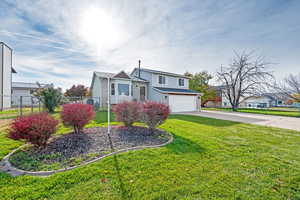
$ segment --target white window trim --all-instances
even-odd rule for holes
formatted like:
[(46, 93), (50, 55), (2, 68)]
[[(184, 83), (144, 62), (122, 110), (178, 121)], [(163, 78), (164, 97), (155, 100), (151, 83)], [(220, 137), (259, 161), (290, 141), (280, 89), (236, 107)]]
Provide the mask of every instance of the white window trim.
[[(118, 84), (118, 90), (117, 93), (118, 91), (118, 96), (131, 96), (131, 84), (127, 83), (116, 83)], [(129, 94), (128, 95), (124, 94), (125, 95), (119, 94), (119, 86), (120, 84), (123, 85), (128, 85), (128, 90)]]
[[(185, 87), (186, 86), (186, 82), (184, 78), (178, 78), (177, 83), (179, 87)], [(183, 81), (183, 85), (180, 85), (179, 82), (180, 79), (184, 80)]]
[[(168, 82), (166, 81), (168, 80), (167, 77), (168, 76), (161, 75), (157, 75), (157, 84), (163, 86), (167, 85)], [(163, 84), (164, 83), (159, 83), (159, 78), (160, 76), (165, 77), (165, 83)]]

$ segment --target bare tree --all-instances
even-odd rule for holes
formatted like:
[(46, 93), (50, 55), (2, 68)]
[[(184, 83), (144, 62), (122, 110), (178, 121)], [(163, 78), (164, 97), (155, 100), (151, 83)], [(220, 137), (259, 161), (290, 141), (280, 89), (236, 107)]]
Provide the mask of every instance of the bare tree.
[(272, 84), (272, 86), (278, 94), (289, 98), (295, 102), (300, 102), (300, 73), (297, 75), (295, 75), (291, 74), (284, 79), (283, 82), (279, 83), (276, 83)]
[(269, 79), (273, 79), (272, 72), (268, 70), (268, 65), (272, 64), (265, 61), (264, 57), (260, 56), (254, 56), (254, 52), (247, 53), (245, 52), (239, 54), (235, 51), (235, 56), (233, 59), (231, 64), (227, 67), (221, 67), (217, 74), (218, 81), (224, 86), (224, 94), (230, 103), (233, 111), (237, 111), (242, 98), (251, 95), (257, 95), (263, 91), (262, 89), (265, 89)]

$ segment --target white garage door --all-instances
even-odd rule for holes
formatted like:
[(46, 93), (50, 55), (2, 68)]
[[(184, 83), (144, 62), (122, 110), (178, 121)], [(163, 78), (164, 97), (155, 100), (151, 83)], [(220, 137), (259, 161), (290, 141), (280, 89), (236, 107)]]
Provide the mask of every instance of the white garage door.
[(197, 103), (196, 105), (197, 96), (179, 95), (169, 95), (169, 105), (172, 113), (173, 112), (177, 112), (192, 111), (196, 111), (197, 109)]

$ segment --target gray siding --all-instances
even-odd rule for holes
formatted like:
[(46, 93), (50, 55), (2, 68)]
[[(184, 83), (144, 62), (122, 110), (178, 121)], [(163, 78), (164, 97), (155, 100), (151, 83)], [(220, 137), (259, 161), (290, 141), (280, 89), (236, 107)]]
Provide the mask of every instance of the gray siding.
[[(179, 86), (179, 77), (172, 76), (168, 75), (162, 75), (166, 77), (166, 84), (162, 85), (161, 86), (158, 82), (158, 78), (159, 74), (149, 72), (141, 70), (140, 74), (141, 78), (146, 80), (149, 81), (149, 86), (152, 87), (160, 87), (173, 88), (177, 88), (188, 89), (189, 87), (189, 79), (185, 78), (183, 78), (184, 80), (184, 86)], [(136, 70), (133, 72), (135, 76), (138, 76), (138, 70)]]
[[(148, 88), (148, 96), (149, 100), (155, 101), (168, 104), (168, 96), (169, 95), (160, 93), (154, 89), (152, 88), (155, 87), (162, 87), (175, 88), (179, 88), (188, 89), (188, 79), (185, 78), (185, 83), (184, 87), (178, 85), (179, 80), (178, 82), (179, 77), (168, 76), (164, 75), (165, 76), (167, 80), (165, 85), (159, 85), (158, 82), (158, 74), (154, 74), (146, 71), (141, 70), (140, 75), (141, 78), (146, 80), (149, 81)], [(136, 76), (138, 76), (138, 70), (136, 70), (132, 73)]]
[(100, 81), (99, 77), (98, 77), (94, 75), (94, 81), (92, 87), (92, 96), (94, 100), (95, 101), (99, 103), (100, 104), (101, 89), (100, 85)]
[(0, 69), (1, 73), (0, 88), (0, 94), (2, 97), (0, 103), (0, 108), (9, 108), (11, 107), (11, 92), (12, 72), (12, 50), (6, 46), (2, 44), (0, 44), (0, 50), (1, 48), (0, 55)]
[(169, 95), (165, 94), (160, 93), (151, 87), (150, 86), (149, 93), (149, 100), (158, 102), (168, 104), (168, 96)]
[(0, 109), (2, 109), (3, 95), (3, 83), (2, 85), (3, 81), (3, 44), (0, 43)]
[(107, 107), (108, 95), (108, 80), (105, 78), (100, 78), (101, 92), (100, 96), (101, 102), (100, 106), (101, 105), (103, 107)]

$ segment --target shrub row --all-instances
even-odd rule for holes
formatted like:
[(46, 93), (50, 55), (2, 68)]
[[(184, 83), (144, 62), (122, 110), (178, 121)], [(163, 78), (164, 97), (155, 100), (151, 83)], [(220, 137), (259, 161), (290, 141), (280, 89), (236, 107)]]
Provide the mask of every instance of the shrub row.
[[(11, 123), (11, 127), (9, 132), (8, 137), (15, 140), (24, 140), (32, 144), (37, 147), (45, 147), (49, 138), (56, 132), (57, 126), (59, 122), (46, 112), (44, 113), (40, 113), (34, 114), (27, 116), (18, 117)], [(69, 126), (73, 128), (75, 133), (79, 133), (88, 122), (94, 118), (95, 114), (91, 105), (85, 104), (65, 104), (62, 109), (61, 116), (62, 121), (65, 126)]]
[(130, 101), (132, 102), (125, 102), (118, 104), (113, 107), (113, 112), (114, 112), (116, 116), (116, 120), (124, 123), (125, 126), (132, 126), (134, 122), (143, 122), (151, 129), (153, 129), (164, 122), (167, 119), (170, 112), (169, 106), (164, 104), (151, 101), (148, 101), (144, 103), (143, 104), (135, 101)]
[[(11, 124), (11, 128), (9, 132), (8, 137), (15, 140), (24, 140), (38, 147), (45, 147), (51, 135), (55, 133), (59, 121), (47, 113), (39, 113), (27, 116), (17, 117)], [(117, 121), (123, 122), (125, 126), (132, 126), (134, 122), (143, 122), (152, 130), (166, 120), (170, 111), (167, 105), (150, 101), (143, 104), (133, 101), (131, 102), (125, 102), (114, 106), (113, 111), (115, 113)], [(75, 134), (80, 133), (85, 125), (94, 118), (95, 114), (91, 105), (85, 104), (64, 104), (61, 113), (61, 118), (64, 125), (73, 128)]]
[(8, 137), (15, 140), (24, 140), (28, 142), (29, 142), (35, 146), (41, 147), (45, 147), (49, 138), (56, 130), (56, 128), (58, 124), (58, 120), (55, 120), (53, 117), (46, 113), (39, 113), (37, 114), (33, 114), (28, 116), (20, 117), (17, 118), (12, 122), (10, 131)]

